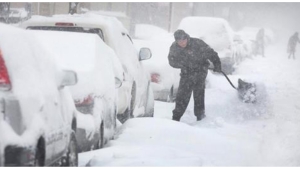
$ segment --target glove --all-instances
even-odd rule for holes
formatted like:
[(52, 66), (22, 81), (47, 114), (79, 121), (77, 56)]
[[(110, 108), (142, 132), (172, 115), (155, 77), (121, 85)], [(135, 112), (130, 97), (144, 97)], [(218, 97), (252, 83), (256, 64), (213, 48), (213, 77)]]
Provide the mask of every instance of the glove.
[(219, 65), (220, 66), (215, 66), (213, 70), (215, 72), (221, 72), (222, 70), (221, 71), (221, 66)]

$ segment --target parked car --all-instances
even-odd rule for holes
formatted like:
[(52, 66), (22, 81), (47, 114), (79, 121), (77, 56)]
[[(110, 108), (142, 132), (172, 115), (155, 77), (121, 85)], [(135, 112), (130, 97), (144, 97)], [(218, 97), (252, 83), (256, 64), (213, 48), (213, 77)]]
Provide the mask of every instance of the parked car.
[(77, 118), (77, 129), (76, 136), (78, 144), (78, 151), (81, 152), (102, 148), (107, 141), (113, 138), (116, 129), (117, 99), (117, 91), (114, 87), (118, 88), (122, 85), (120, 78), (122, 78), (122, 66), (112, 49), (105, 44), (97, 35), (91, 34), (67, 32), (49, 31), (34, 31), (35, 34), (44, 46), (55, 53), (56, 60), (59, 65), (65, 69), (72, 70), (78, 73), (78, 83), (70, 88), (76, 107), (79, 112)]
[(238, 51), (243, 49), (235, 49), (241, 47), (239, 44), (234, 43), (234, 39), (235, 33), (232, 29), (229, 24), (225, 19), (212, 17), (186, 17), (181, 20), (178, 29), (182, 29), (186, 31), (191, 37), (199, 38), (203, 40), (211, 47), (216, 51), (221, 59), (222, 69), (226, 74), (231, 74), (234, 70), (234, 66), (235, 62), (233, 58), (234, 51)]
[(75, 72), (68, 70), (63, 70), (56, 65), (51, 52), (42, 46), (32, 32), (22, 30), (8, 25), (0, 24), (0, 106), (1, 110), (0, 117), (0, 135), (1, 145), (0, 154), (2, 162), (5, 166), (28, 166), (26, 165), (47, 166), (60, 161), (62, 165), (77, 166), (78, 162), (77, 143), (75, 135), (77, 123), (77, 111), (74, 105), (70, 92), (66, 86), (75, 85), (77, 82), (77, 76)]
[(142, 24), (138, 24), (136, 26), (135, 39), (133, 41), (137, 49), (139, 49), (143, 47), (147, 47), (151, 49), (152, 55), (152, 59), (144, 61), (144, 65), (147, 70), (150, 74), (151, 81), (151, 85), (153, 89), (154, 95), (155, 100), (170, 102), (174, 102), (175, 101), (178, 88), (179, 84), (180, 73), (180, 69), (175, 69), (170, 66), (168, 59), (169, 49), (174, 40), (173, 34), (156, 27), (157, 26)]
[(139, 51), (136, 50), (130, 37), (127, 30), (124, 27), (120, 21), (113, 17), (108, 17), (95, 14), (80, 14), (76, 15), (58, 15), (51, 17), (34, 16), (20, 26), (27, 29), (61, 31), (84, 32), (97, 34), (109, 46), (114, 50), (121, 62), (124, 71), (123, 76), (122, 86), (119, 91), (119, 96), (118, 111), (117, 118), (123, 123), (128, 119), (134, 117), (149, 116), (153, 116), (154, 110), (154, 103), (153, 92), (150, 83), (150, 79), (145, 70), (141, 61), (149, 59), (151, 56), (151, 51), (147, 48), (143, 48)]

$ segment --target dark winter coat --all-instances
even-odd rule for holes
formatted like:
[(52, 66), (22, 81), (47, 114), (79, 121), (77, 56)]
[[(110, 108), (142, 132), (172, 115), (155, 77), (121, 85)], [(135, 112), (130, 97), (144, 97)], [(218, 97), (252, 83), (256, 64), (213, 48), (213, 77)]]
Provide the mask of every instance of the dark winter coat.
[(264, 43), (264, 29), (263, 28), (259, 30), (256, 36), (256, 40), (259, 45), (263, 45)]
[(190, 75), (194, 73), (206, 73), (208, 69), (209, 64), (208, 60), (209, 60), (213, 63), (215, 68), (221, 70), (221, 63), (217, 53), (211, 48), (203, 41), (199, 39), (195, 38), (190, 38), (188, 35), (188, 42), (187, 47), (183, 48), (178, 45), (176, 41), (171, 45), (169, 54), (168, 59), (169, 59), (169, 63), (173, 68), (177, 68), (181, 69), (181, 76), (186, 76)]
[(294, 34), (294, 35), (289, 38), (288, 45), (288, 52), (291, 53), (289, 52), (294, 52), (295, 50), (295, 49), (297, 42), (300, 43), (300, 41), (297, 33)]

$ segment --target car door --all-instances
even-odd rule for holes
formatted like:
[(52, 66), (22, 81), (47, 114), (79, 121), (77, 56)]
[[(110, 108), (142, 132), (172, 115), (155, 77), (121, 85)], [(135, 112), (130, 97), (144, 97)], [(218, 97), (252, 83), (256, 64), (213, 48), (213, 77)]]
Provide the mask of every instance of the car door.
[(46, 149), (46, 153), (52, 158), (47, 162), (52, 163), (54, 159), (55, 160), (62, 155), (64, 149), (65, 149), (66, 145), (64, 136), (65, 124), (62, 114), (61, 105), (61, 101), (58, 89), (59, 88), (57, 84), (56, 83), (56, 76), (52, 75), (51, 73), (55, 74), (56, 72), (53, 70), (49, 70), (49, 74), (44, 74), (43, 78), (45, 78), (45, 82), (48, 82), (48, 85), (44, 87), (49, 89), (48, 90), (44, 98), (44, 104), (43, 108), (46, 115), (48, 132), (47, 130), (46, 134), (47, 136), (47, 141), (46, 145), (50, 151), (49, 154)]
[[(69, 137), (71, 130), (71, 120), (70, 113), (71, 113), (66, 102), (68, 98), (64, 97), (66, 96), (65, 91), (67, 89), (63, 88), (57, 87), (57, 89), (55, 92), (55, 97), (52, 98), (54, 102), (54, 111), (53, 115), (55, 116), (54, 119), (57, 125), (56, 131), (55, 134), (55, 146), (54, 150), (56, 158), (58, 158), (62, 156), (65, 152), (68, 146), (69, 141)], [(73, 103), (73, 99), (71, 102)]]
[(56, 134), (55, 149), (55, 153), (59, 158), (64, 153), (68, 145), (67, 146), (68, 140), (68, 132), (70, 132), (70, 125), (68, 125), (68, 122), (63, 110), (62, 100), (60, 91), (57, 91), (57, 96), (55, 102), (55, 119), (58, 125), (57, 131)]
[(140, 107), (140, 106), (144, 105), (145, 100), (147, 91), (147, 83), (148, 85), (147, 75), (141, 63), (141, 61), (139, 61), (139, 57), (138, 53), (139, 53), (134, 46), (132, 41), (129, 35), (128, 34), (124, 34), (126, 35), (123, 35), (123, 41), (125, 46), (126, 46), (129, 56), (127, 56), (131, 61), (131, 66), (135, 68), (136, 73), (134, 78), (135, 78), (137, 89), (136, 100), (140, 102), (136, 102), (136, 106)]

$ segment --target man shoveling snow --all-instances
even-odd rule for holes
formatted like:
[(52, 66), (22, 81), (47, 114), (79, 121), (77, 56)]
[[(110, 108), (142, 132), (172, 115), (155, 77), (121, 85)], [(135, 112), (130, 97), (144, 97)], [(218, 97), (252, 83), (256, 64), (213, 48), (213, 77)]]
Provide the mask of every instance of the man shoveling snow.
[(197, 118), (197, 121), (199, 121), (205, 117), (205, 80), (207, 76), (209, 64), (209, 60), (213, 63), (214, 67), (214, 71), (219, 72), (221, 71), (221, 63), (218, 54), (203, 41), (196, 38), (192, 38), (186, 33), (182, 30), (178, 30), (174, 33), (175, 41), (171, 46), (168, 58), (169, 59), (169, 63), (172, 67), (181, 69), (179, 86), (177, 95), (176, 100), (176, 106), (173, 112), (173, 120), (180, 121), (180, 119), (184, 113), (188, 105), (192, 92), (194, 97), (194, 113)]

